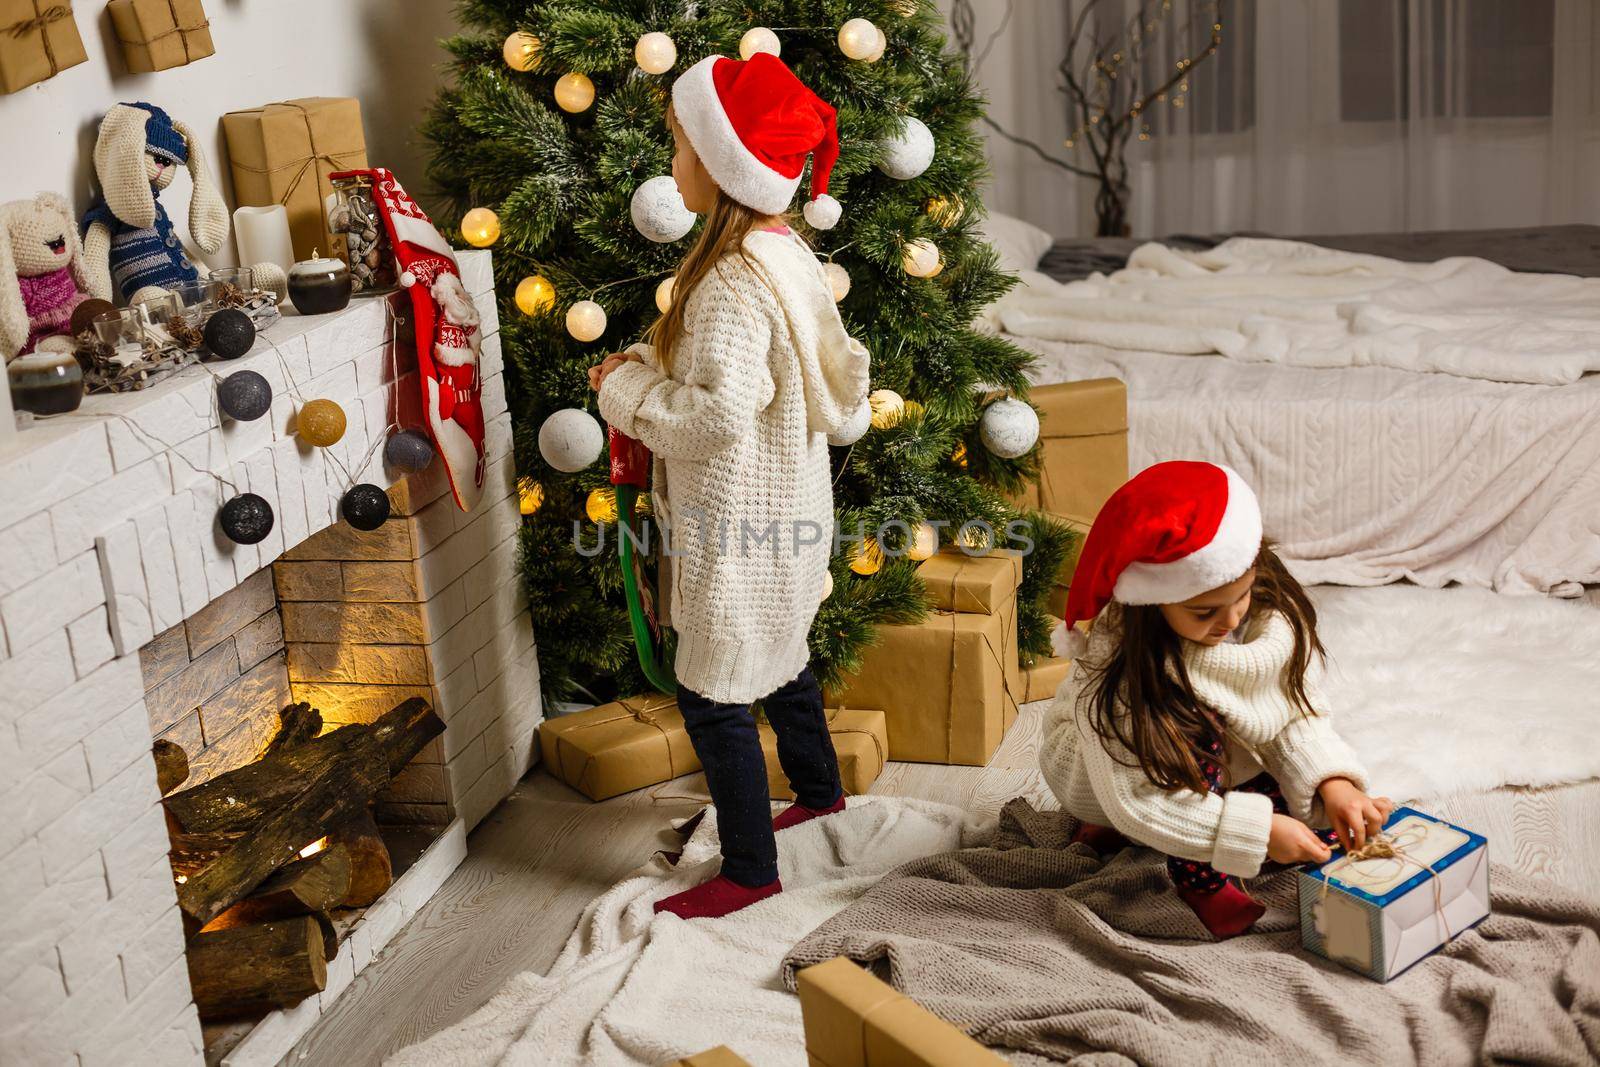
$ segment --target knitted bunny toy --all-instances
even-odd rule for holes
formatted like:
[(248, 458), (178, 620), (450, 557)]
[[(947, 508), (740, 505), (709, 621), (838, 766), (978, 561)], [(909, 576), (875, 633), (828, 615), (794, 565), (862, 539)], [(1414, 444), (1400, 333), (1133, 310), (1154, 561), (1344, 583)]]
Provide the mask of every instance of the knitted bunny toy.
[(71, 207), (63, 197), (43, 192), (31, 200), (22, 200), (0, 205), (0, 354), (6, 361), (39, 348), (71, 347), (66, 336), (73, 310), (89, 296), (109, 298), (109, 289), (97, 290), (91, 286)]
[[(85, 253), (96, 287), (115, 290), (130, 304), (183, 282), (197, 280), (206, 267), (189, 256), (156, 197), (174, 181), (177, 166), (187, 166), (193, 185), (189, 217), (191, 237), (207, 255), (217, 252), (229, 236), (229, 214), (207, 169), (193, 130), (154, 105), (141, 103), (113, 105), (102, 121), (94, 153), (94, 165), (103, 196), (83, 217)], [(283, 270), (274, 263), (255, 264), (257, 284), (281, 294), (287, 289)]]

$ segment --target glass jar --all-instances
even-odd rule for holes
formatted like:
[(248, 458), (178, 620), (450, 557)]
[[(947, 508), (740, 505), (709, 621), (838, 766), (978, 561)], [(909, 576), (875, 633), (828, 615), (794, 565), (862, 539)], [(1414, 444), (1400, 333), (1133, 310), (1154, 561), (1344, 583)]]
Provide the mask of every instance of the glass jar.
[(373, 295), (395, 291), (398, 287), (394, 252), (386, 229), (377, 209), (371, 179), (365, 175), (353, 175), (332, 180), (333, 204), (328, 214), (329, 230), (335, 241), (335, 252), (347, 265), (350, 272), (353, 292), (358, 295)]

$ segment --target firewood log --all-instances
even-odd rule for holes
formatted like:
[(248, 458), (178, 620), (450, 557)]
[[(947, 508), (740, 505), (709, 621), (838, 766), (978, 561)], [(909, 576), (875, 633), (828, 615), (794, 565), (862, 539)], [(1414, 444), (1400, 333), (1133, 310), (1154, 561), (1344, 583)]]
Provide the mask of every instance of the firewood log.
[(280, 727), (278, 732), (268, 744), (261, 755), (265, 756), (284, 749), (302, 744), (318, 736), (323, 725), (320, 712), (308, 703), (301, 702), (286, 706), (279, 713)]
[(352, 866), (350, 854), (343, 844), (331, 844), (312, 856), (297, 860), (281, 868), (248, 896), (219, 915), (205, 926), (205, 931), (224, 929), (246, 924), (307, 914), (324, 913), (342, 905), (350, 891)]
[(187, 961), (195, 1004), (201, 1017), (208, 1020), (263, 1012), (292, 1006), (326, 988), (327, 970), (326, 935), (317, 915), (307, 915), (199, 933), (188, 944)]
[(380, 835), (370, 807), (336, 828), (330, 836), (330, 841), (344, 848), (350, 857), (351, 875), (349, 890), (341, 904), (348, 907), (364, 907), (373, 903), (393, 882), (391, 858), (387, 846)]
[(182, 747), (171, 741), (162, 739), (154, 742), (152, 746), (152, 754), (155, 761), (159, 792), (164, 795), (178, 788), (190, 775), (187, 755)]

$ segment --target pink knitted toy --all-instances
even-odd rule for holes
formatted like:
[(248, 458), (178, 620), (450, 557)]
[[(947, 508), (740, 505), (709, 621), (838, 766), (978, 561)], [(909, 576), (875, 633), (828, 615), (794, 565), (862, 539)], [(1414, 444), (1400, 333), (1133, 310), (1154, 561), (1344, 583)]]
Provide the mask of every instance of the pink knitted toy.
[(47, 339), (67, 335), (73, 310), (92, 294), (75, 222), (66, 200), (54, 194), (42, 193), (34, 198), (0, 205), (0, 306), (0, 353), (7, 362), (40, 346), (55, 347)]

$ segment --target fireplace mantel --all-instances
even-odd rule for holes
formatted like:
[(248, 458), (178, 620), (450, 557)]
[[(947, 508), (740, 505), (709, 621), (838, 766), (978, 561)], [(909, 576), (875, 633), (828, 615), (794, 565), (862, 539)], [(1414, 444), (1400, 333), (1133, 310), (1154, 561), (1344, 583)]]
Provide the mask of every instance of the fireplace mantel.
[[(449, 850), (370, 912), (349, 953), (370, 958), (448, 872), (469, 831), (529, 767), (540, 705), (531, 624), (515, 559), (518, 513), (490, 253), (460, 255), (464, 281), (481, 311), (490, 487), (473, 513), (454, 508), (439, 464), (409, 477), (386, 471), (380, 442), (389, 423), (418, 426), (415, 356), (388, 343), (395, 329), (388, 299), (359, 300), (332, 316), (284, 316), (242, 360), (191, 368), (143, 392), (87, 398), (78, 412), (35, 422), (0, 449), (0, 764), (11, 770), (0, 807), (5, 995), (24, 1025), (0, 1038), (24, 1062), (201, 1063), (201, 1035), (191, 998), (154, 765), (138, 650), (336, 522), (345, 479), (323, 450), (304, 448), (293, 435), (297, 399), (331, 398), (347, 412), (347, 435), (330, 450), (356, 478), (388, 488), (408, 540), (425, 643), (440, 649), (436, 662), (473, 666), (431, 680), (428, 695), (447, 727), (437, 752), (455, 821), (441, 839)], [(260, 421), (237, 423), (217, 415), (214, 377), (249, 369), (264, 375), (274, 390), (272, 411)], [(254, 492), (271, 502), (277, 522), (259, 546), (234, 546), (216, 529), (217, 508), (233, 492)], [(294, 1027), (281, 1018), (224, 1062), (272, 1062)], [(295, 1011), (310, 1018), (339, 991), (330, 988)], [(366, 958), (336, 964), (345, 985)]]

